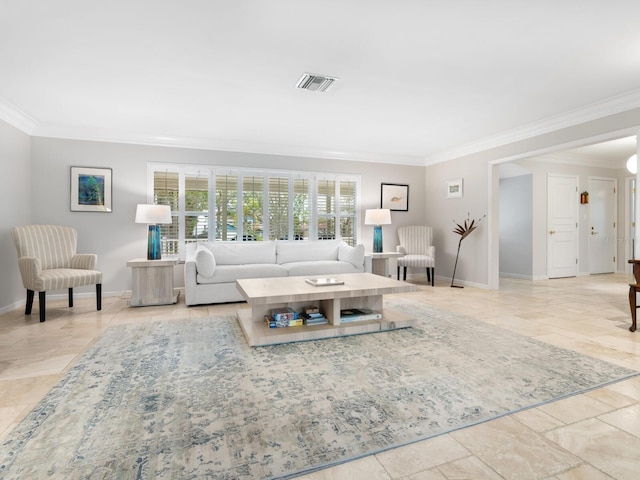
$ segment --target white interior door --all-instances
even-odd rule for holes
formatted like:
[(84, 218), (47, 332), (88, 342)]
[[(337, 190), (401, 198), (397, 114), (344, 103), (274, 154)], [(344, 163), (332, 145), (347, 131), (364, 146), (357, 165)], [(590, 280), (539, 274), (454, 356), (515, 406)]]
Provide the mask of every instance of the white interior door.
[(549, 278), (571, 277), (577, 275), (578, 242), (577, 231), (578, 205), (579, 201), (578, 192), (578, 180), (577, 176), (556, 175), (548, 174), (547, 197), (548, 214), (547, 229), (547, 269)]
[(589, 274), (613, 273), (616, 269), (616, 222), (617, 214), (616, 210), (617, 200), (617, 180), (612, 178), (589, 177), (589, 218), (590, 222), (589, 235)]

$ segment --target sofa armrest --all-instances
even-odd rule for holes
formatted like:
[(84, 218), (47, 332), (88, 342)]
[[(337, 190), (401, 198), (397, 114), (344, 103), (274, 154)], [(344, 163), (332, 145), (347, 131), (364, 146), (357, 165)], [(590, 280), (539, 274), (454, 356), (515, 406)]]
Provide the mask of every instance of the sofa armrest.
[(371, 254), (365, 253), (364, 258), (364, 272), (368, 273), (372, 273), (372, 258), (373, 258)]
[(191, 246), (187, 245), (186, 254), (184, 265), (184, 277), (185, 299), (186, 306), (195, 304), (195, 291), (197, 284), (197, 274), (195, 254), (195, 248), (188, 248)]
[(70, 265), (72, 269), (92, 270), (96, 270), (97, 258), (97, 254), (75, 254), (71, 259)]
[(406, 254), (406, 250), (404, 246), (400, 245), (396, 246), (396, 251), (397, 253)]

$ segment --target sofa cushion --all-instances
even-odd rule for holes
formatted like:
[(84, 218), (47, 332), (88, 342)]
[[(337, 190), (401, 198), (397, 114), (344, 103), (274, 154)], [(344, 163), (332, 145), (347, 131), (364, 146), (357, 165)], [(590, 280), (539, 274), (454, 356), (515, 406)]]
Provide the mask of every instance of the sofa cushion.
[(255, 278), (284, 277), (288, 276), (288, 272), (283, 266), (275, 264), (253, 264), (251, 265), (217, 265), (214, 275), (208, 278), (198, 274), (197, 277), (197, 283), (202, 284), (229, 283), (234, 282), (239, 279)]
[(211, 278), (214, 274), (216, 263), (215, 258), (213, 254), (210, 249), (203, 245), (198, 245), (196, 249), (195, 255), (196, 267), (197, 273), (202, 276), (207, 278)]
[(351, 263), (354, 267), (363, 267), (364, 263), (364, 256), (365, 252), (364, 247), (361, 243), (353, 248), (345, 243), (339, 246), (338, 256), (338, 260)]
[(209, 243), (208, 246), (214, 254), (217, 265), (236, 265), (259, 264), (276, 264), (276, 249), (275, 242), (271, 241), (258, 241), (256, 242), (240, 242), (218, 243)]
[(344, 242), (341, 240), (316, 240), (318, 241), (296, 242), (276, 242), (277, 264), (283, 264), (295, 262), (318, 260), (337, 260), (339, 247)]
[(364, 271), (362, 266), (359, 270), (348, 262), (342, 262), (335, 260), (326, 260), (322, 261), (313, 261), (295, 262), (281, 265), (286, 268), (290, 276), (328, 275), (342, 273), (355, 273)]

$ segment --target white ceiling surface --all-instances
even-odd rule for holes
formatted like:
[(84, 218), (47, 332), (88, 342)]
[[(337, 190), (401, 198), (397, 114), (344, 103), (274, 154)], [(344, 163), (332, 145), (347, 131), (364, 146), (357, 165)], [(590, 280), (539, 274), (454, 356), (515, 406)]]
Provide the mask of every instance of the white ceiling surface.
[[(0, 116), (34, 135), (115, 140), (249, 151), (420, 164), (520, 136), (640, 105), (640, 3), (636, 0), (413, 0), (234, 0), (179, 0), (0, 0)], [(340, 78), (327, 93), (308, 92), (293, 88), (304, 71)]]

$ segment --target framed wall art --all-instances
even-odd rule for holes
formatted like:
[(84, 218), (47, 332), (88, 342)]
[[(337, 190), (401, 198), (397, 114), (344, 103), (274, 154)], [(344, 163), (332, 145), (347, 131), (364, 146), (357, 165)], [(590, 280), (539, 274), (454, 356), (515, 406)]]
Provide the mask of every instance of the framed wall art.
[(409, 185), (399, 184), (395, 184), (381, 183), (381, 208), (393, 211), (408, 211), (408, 203)]
[(447, 181), (447, 199), (459, 198), (463, 198), (463, 178), (456, 179)]
[(71, 190), (70, 194), (71, 206), (71, 211), (90, 212), (112, 212), (112, 169), (108, 168), (78, 167), (71, 166)]

